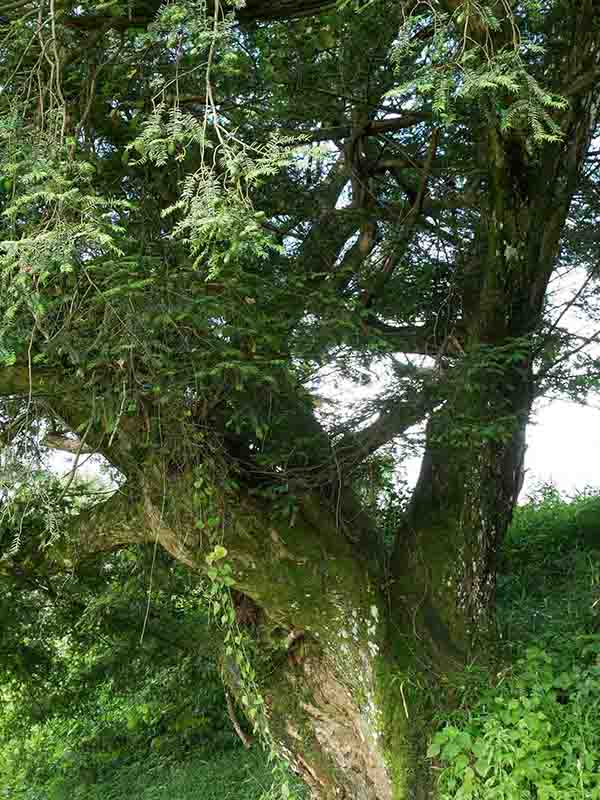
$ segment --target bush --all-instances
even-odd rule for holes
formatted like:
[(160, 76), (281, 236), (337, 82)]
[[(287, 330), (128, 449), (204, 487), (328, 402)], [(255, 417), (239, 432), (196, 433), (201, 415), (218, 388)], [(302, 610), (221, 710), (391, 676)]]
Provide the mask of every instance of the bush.
[[(5, 712), (0, 727), (0, 800), (189, 800), (221, 800), (227, 796), (240, 800), (267, 800), (280, 778), (258, 745), (249, 752), (242, 748), (226, 715), (222, 689), (212, 673), (207, 674), (204, 682), (186, 664), (177, 674), (173, 667), (146, 673), (135, 691), (129, 686), (124, 692), (115, 692), (111, 681), (97, 687), (85, 705), (74, 705), (70, 715), (53, 716), (31, 726), (26, 735), (20, 727), (11, 732), (13, 715)], [(300, 797), (300, 789), (296, 786), (294, 797)], [(12, 713), (19, 713), (18, 703)]]
[(440, 774), (440, 800), (558, 800), (597, 800), (600, 796), (600, 635), (579, 637), (569, 642), (563, 650), (555, 652), (533, 647), (503, 677), (496, 687), (482, 691), (478, 701), (468, 712), (462, 712), (434, 736), (428, 752)]
[(594, 606), (600, 591), (600, 494), (585, 490), (569, 500), (564, 500), (553, 486), (543, 486), (526, 505), (517, 508), (500, 557), (500, 573), (498, 577), (498, 620), (501, 637), (516, 651), (522, 650), (521, 641), (526, 640), (560, 644), (563, 637), (595, 631), (598, 621), (598, 605)]
[(600, 601), (600, 495), (586, 491), (566, 502), (553, 487), (544, 487), (528, 503), (517, 510), (502, 553), (499, 586), (498, 622), (505, 641), (501, 654), (503, 665), (498, 668), (496, 681), (490, 688), (488, 672), (471, 669), (456, 677), (454, 691), (461, 707), (440, 721), (441, 727), (430, 742), (429, 755), (439, 775), (440, 800), (598, 800), (600, 796), (600, 636), (598, 612)]
[(525, 573), (531, 577), (542, 571), (547, 579), (556, 574), (565, 575), (563, 557), (578, 550), (600, 549), (600, 496), (596, 491), (584, 490), (569, 501), (564, 499), (553, 485), (542, 485), (527, 503), (517, 508), (503, 547), (501, 570), (515, 574)]

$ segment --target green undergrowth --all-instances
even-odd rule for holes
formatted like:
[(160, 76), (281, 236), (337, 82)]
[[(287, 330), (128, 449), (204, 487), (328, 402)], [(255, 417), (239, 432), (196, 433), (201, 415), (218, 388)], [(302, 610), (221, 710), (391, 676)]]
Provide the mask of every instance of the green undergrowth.
[[(280, 763), (270, 762), (258, 743), (246, 751), (237, 738), (217, 696), (218, 690), (208, 674), (208, 687), (196, 687), (195, 697), (184, 682), (181, 686), (184, 703), (177, 703), (178, 713), (173, 713), (172, 685), (159, 688), (146, 678), (141, 690), (113, 694), (110, 682), (98, 688), (86, 703), (72, 706), (72, 713), (49, 717), (40, 722), (21, 726), (17, 717), (22, 707), (5, 708), (0, 736), (0, 800), (141, 800), (226, 800), (267, 800), (281, 797), (281, 784), (286, 781), (292, 789), (294, 785)], [(149, 699), (153, 687), (154, 697)]]
[(0, 790), (0, 796), (17, 800), (119, 800), (205, 800), (269, 800), (274, 794), (272, 769), (261, 750), (244, 751), (238, 749), (207, 758), (192, 756), (182, 762), (169, 763), (157, 756), (151, 756), (144, 760), (136, 760), (109, 771), (101, 778), (79, 774), (77, 778), (71, 777), (57, 765), (54, 775), (50, 775), (43, 782), (28, 786), (22, 781)]
[[(0, 800), (218, 800), (266, 800), (300, 796), (282, 764), (268, 758), (257, 740), (249, 751), (244, 749), (230, 719), (219, 667), (218, 643), (196, 583), (164, 555), (149, 549), (114, 553), (84, 573), (48, 586), (47, 594), (40, 591), (41, 584), (4, 577), (0, 599)], [(149, 571), (154, 591), (148, 604)], [(243, 716), (238, 709), (239, 722), (244, 727)]]
[[(122, 621), (142, 619), (147, 567), (142, 559), (125, 552), (112, 557), (107, 577), (91, 575), (91, 584), (74, 588), (90, 593), (85, 615), (65, 601), (65, 607), (33, 612), (38, 590), (26, 597), (23, 586), (5, 589), (6, 611), (21, 617), (29, 645), (20, 647), (21, 659), (7, 671), (0, 693), (0, 800), (280, 800), (284, 796), (302, 797), (302, 791), (255, 744), (249, 752), (242, 747), (229, 720), (206, 621), (189, 585), (168, 564), (155, 563), (152, 613), (142, 643), (137, 622), (130, 631)], [(490, 677), (489, 659), (476, 659), (443, 690), (452, 697), (452, 713), (438, 711), (428, 753), (441, 800), (600, 800), (600, 494), (585, 492), (568, 501), (551, 488), (545, 488), (518, 510), (501, 554), (498, 594), (499, 651), (496, 668)], [(428, 699), (427, 718), (443, 705), (414, 678), (415, 694)], [(411, 679), (397, 686), (398, 703), (412, 707)], [(69, 636), (57, 636), (71, 614), (74, 620)], [(29, 673), (37, 675), (35, 683), (24, 680)]]
[(177, 723), (178, 748), (175, 734), (155, 736), (147, 747), (145, 741), (152, 730), (156, 731), (158, 714), (137, 699), (117, 696), (106, 714), (54, 718), (32, 726), (26, 735), (22, 730), (11, 737), (5, 729), (0, 754), (0, 798), (14, 800), (199, 800), (281, 800), (281, 785), (287, 785), (290, 797), (300, 798), (300, 791), (281, 763), (270, 761), (258, 743), (247, 751), (233, 736), (229, 721), (212, 716), (202, 723), (204, 742), (200, 741), (198, 731), (190, 734), (195, 740), (194, 746), (189, 747), (189, 731), (194, 719), (204, 719), (193, 709)]
[(498, 620), (501, 648), (497, 671), (490, 682), (489, 669), (479, 668), (476, 660), (456, 681), (452, 689), (457, 710), (438, 719), (438, 728), (430, 743), (428, 754), (438, 782), (439, 800), (595, 800), (600, 797), (600, 495), (588, 491), (565, 501), (553, 487), (545, 487), (517, 511), (502, 553), (498, 590)]

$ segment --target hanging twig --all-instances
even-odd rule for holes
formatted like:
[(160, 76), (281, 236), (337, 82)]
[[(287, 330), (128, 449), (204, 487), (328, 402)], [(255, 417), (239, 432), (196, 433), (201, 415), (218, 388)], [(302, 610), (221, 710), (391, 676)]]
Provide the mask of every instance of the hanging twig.
[(225, 694), (228, 714), (229, 718), (236, 733), (246, 749), (250, 749), (253, 743), (253, 739), (244, 732), (239, 723), (236, 715), (234, 706), (229, 692), (225, 689)]

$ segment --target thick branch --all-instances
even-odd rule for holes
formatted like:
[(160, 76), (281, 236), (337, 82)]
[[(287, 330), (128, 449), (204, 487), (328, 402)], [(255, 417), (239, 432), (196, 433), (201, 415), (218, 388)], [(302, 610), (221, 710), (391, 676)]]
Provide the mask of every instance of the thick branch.
[(43, 439), (41, 443), (42, 445), (51, 449), (57, 450), (74, 454), (88, 454), (94, 452), (93, 448), (85, 444), (82, 440), (58, 434), (48, 434)]
[(372, 314), (364, 320), (365, 333), (373, 332), (385, 340), (389, 347), (396, 352), (402, 353), (432, 356), (459, 354), (462, 350), (461, 340), (463, 335), (460, 327), (456, 327), (450, 335), (437, 331), (433, 325), (393, 326), (379, 320)]
[(26, 367), (14, 365), (0, 368), (0, 397), (24, 397), (53, 394), (56, 390), (57, 384), (57, 377), (53, 372), (36, 370), (31, 372)]
[(94, 418), (93, 399), (88, 389), (73, 381), (69, 375), (57, 370), (35, 368), (31, 370), (21, 364), (0, 368), (0, 397), (23, 398), (25, 405), (30, 401), (42, 401), (44, 408), (41, 415), (50, 418), (58, 418), (69, 431), (86, 430), (86, 446), (103, 456), (124, 474), (132, 477), (137, 471), (139, 465), (140, 445), (145, 428), (145, 421), (139, 417), (124, 415), (114, 433), (107, 434), (100, 420)]
[(143, 507), (125, 491), (117, 492), (104, 502), (90, 507), (73, 519), (70, 544), (73, 549), (71, 561), (75, 562), (85, 558), (116, 550), (126, 546), (146, 543), (150, 538), (150, 532), (146, 521)]
[(582, 74), (579, 76), (563, 90), (563, 94), (568, 97), (573, 97), (579, 94), (584, 93), (596, 86), (600, 77), (600, 67), (595, 67)]
[(362, 137), (378, 136), (387, 133), (412, 127), (432, 121), (432, 112), (414, 112), (397, 117), (370, 121), (361, 129), (357, 131), (356, 127), (350, 122), (330, 128), (323, 128), (307, 132), (306, 137), (303, 141), (315, 142), (332, 140), (336, 142), (351, 136)]
[(347, 434), (335, 448), (335, 453), (338, 464), (357, 464), (381, 447), (404, 433), (408, 429), (422, 421), (437, 403), (433, 392), (425, 392), (413, 401), (399, 401), (389, 405), (389, 407), (382, 411), (374, 422), (362, 430)]

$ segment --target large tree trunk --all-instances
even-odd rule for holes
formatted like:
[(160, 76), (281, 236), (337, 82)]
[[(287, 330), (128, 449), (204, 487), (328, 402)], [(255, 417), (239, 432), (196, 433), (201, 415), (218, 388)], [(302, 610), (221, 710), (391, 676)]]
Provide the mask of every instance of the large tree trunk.
[[(215, 546), (222, 546), (218, 566), (226, 565), (238, 625), (253, 641), (252, 669), (257, 673), (248, 684), (236, 655), (238, 644), (223, 647), (223, 675), (228, 686), (245, 711), (254, 704), (247, 694), (256, 690), (265, 700), (254, 720), (308, 784), (318, 800), (397, 800), (430, 797), (427, 771), (423, 769), (426, 719), (409, 673), (415, 674), (436, 648), (425, 636), (414, 637), (411, 613), (405, 614), (396, 609), (377, 569), (344, 534), (331, 503), (308, 493), (299, 498), (291, 518), (253, 497), (202, 492), (194, 474), (179, 473), (166, 480), (147, 471), (144, 488), (116, 494), (106, 505), (79, 519), (76, 550), (88, 552), (140, 541), (158, 542), (171, 555), (194, 570), (205, 571)], [(217, 515), (223, 524), (216, 533), (209, 521)]]
[[(375, 560), (364, 549), (368, 536), (361, 535), (361, 520), (343, 496), (336, 500), (298, 489), (293, 509), (278, 510), (273, 501), (230, 484), (199, 477), (198, 468), (167, 468), (152, 449), (140, 445), (140, 431), (133, 420), (119, 429), (106, 453), (128, 474), (127, 483), (107, 501), (89, 509), (73, 520), (73, 536), (57, 541), (40, 556), (56, 568), (70, 570), (88, 556), (139, 543), (157, 544), (190, 570), (209, 577), (210, 605), (231, 592), (239, 627), (253, 640), (252, 668), (257, 672), (249, 686), (235, 657), (240, 643), (230, 639), (223, 644), (223, 674), (228, 686), (245, 711), (253, 704), (247, 693), (257, 690), (263, 696), (265, 712), (253, 718), (309, 785), (318, 800), (385, 800), (428, 797), (429, 780), (423, 766), (426, 720), (409, 674), (419, 671), (436, 647), (424, 637), (414, 637), (411, 614), (397, 608)], [(57, 396), (56, 404), (69, 401), (69, 390), (50, 372), (36, 374), (35, 396)], [(26, 395), (29, 388), (29, 370), (16, 367), (3, 370), (4, 391)], [(59, 407), (73, 429), (77, 427), (78, 406)], [(227, 567), (227, 583), (221, 584), (210, 575), (213, 566)], [(97, 444), (94, 431), (89, 429), (89, 445)]]
[[(300, 501), (293, 525), (273, 517), (261, 533), (255, 535), (256, 556), (263, 559), (259, 570), (250, 552), (240, 557), (233, 551), (231, 561), (237, 586), (256, 607), (249, 626), (259, 649), (258, 685), (265, 701), (267, 730), (282, 753), (309, 785), (315, 799), (383, 800), (430, 797), (431, 786), (424, 759), (427, 725), (422, 699), (411, 688), (410, 673), (420, 671), (435, 649), (432, 637), (415, 638), (411, 625), (412, 614), (398, 614), (380, 577), (349, 543), (340, 538), (332, 512), (311, 496)], [(245, 690), (233, 657), (225, 659), (225, 678), (238, 698)]]
[(436, 658), (446, 663), (467, 658), (475, 642), (489, 639), (494, 630), (495, 577), (497, 553), (510, 521), (522, 480), (523, 458), (525, 447), (525, 427), (529, 407), (526, 402), (506, 439), (468, 442), (469, 432), (463, 432), (466, 441), (451, 443), (443, 426), (448, 410), (437, 415), (428, 425), (426, 451), (404, 529), (396, 546), (394, 597), (414, 610), (414, 626), (434, 641)]
[(450, 389), (441, 408), (434, 412), (428, 422), (425, 455), (404, 530), (397, 540), (394, 569), (394, 598), (414, 609), (414, 628), (437, 642), (438, 657), (451, 660), (466, 655), (475, 640), (493, 633), (496, 559), (522, 484), (526, 428), (537, 387), (534, 371), (547, 286), (558, 256), (561, 236), (597, 115), (595, 104), (582, 97), (565, 121), (564, 142), (548, 144), (532, 154), (523, 135), (504, 135), (491, 124), (484, 132), (478, 149), (481, 173), (486, 176), (478, 229), (467, 260), (461, 291), (463, 321), (462, 351)]

